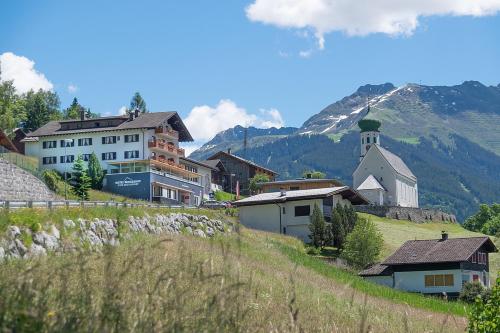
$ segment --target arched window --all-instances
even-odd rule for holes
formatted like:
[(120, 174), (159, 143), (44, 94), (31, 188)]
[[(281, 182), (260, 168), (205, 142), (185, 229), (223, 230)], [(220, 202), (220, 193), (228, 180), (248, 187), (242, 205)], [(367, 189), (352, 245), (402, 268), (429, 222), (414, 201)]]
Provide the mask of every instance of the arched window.
[(367, 137), (367, 141), (365, 142), (370, 143), (370, 137)]
[(373, 140), (374, 143), (377, 143), (377, 137), (374, 137)]

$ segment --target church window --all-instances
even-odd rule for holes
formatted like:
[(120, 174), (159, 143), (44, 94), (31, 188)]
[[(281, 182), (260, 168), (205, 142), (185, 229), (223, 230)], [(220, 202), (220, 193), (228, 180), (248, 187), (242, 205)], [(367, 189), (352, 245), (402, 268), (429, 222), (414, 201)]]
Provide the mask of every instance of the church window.
[(364, 138), (362, 138), (362, 144), (364, 144)]
[(370, 137), (367, 137), (367, 141), (365, 142), (370, 143)]
[(377, 143), (377, 137), (374, 137), (373, 140), (374, 143)]

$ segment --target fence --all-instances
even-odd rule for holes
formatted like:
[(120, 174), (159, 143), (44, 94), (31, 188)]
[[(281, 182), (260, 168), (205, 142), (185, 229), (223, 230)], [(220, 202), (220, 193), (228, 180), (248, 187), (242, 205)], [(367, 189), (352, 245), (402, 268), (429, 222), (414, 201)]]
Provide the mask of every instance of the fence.
[(197, 209), (200, 207), (177, 205), (166, 205), (147, 203), (133, 203), (109, 201), (74, 201), (70, 200), (62, 201), (11, 201), (5, 200), (0, 202), (0, 209), (4, 209), (8, 210), (10, 209), (33, 208), (50, 209), (78, 207), (109, 207), (138, 208), (152, 208), (175, 209)]
[(39, 167), (39, 163), (36, 157), (27, 156), (17, 153), (8, 150), (1, 146), (0, 147), (0, 158), (1, 158), (31, 173), (39, 178), (41, 173)]

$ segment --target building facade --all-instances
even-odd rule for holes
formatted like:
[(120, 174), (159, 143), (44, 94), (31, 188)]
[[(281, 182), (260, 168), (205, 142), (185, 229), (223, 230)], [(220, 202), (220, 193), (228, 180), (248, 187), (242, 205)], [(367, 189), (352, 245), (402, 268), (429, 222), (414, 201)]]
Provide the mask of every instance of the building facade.
[(263, 193), (240, 200), (234, 203), (239, 209), (239, 218), (241, 223), (247, 227), (260, 230), (290, 235), (298, 238), (304, 241), (309, 241), (309, 237), (310, 232), (309, 227), (311, 214), (315, 205), (319, 207), (324, 216), (329, 219), (333, 209), (337, 204), (348, 205), (367, 204), (366, 200), (355, 191), (346, 186), (337, 187), (305, 190), (287, 191)]
[(344, 186), (344, 184), (337, 180), (333, 179), (320, 179), (303, 178), (299, 179), (274, 181), (262, 183), (259, 184), (259, 193), (279, 192), (282, 190), (288, 191), (303, 190), (311, 189), (328, 188), (335, 187)]
[(418, 191), (417, 178), (408, 167), (401, 158), (381, 146), (379, 132), (380, 122), (373, 120), (366, 120), (364, 119), (357, 123), (361, 129), (361, 149), (360, 162), (353, 174), (353, 187), (366, 197), (370, 199), (371, 204), (379, 205), (409, 207), (418, 208)]
[(24, 140), (26, 155), (37, 156), (41, 169), (53, 169), (63, 173), (71, 173), (74, 161), (80, 156), (87, 162), (91, 154), (95, 153), (102, 167), (105, 171), (104, 190), (134, 198), (174, 204), (199, 205), (206, 194), (206, 189), (210, 187), (211, 178), (206, 176), (208, 168), (198, 164), (186, 158), (184, 149), (179, 147), (179, 142), (193, 141), (191, 135), (176, 112), (140, 113), (136, 111), (128, 116), (107, 117), (91, 119), (82, 118), (78, 120), (52, 121), (28, 135)]
[(249, 189), (250, 181), (256, 174), (263, 174), (268, 176), (270, 181), (274, 181), (277, 175), (274, 171), (256, 164), (253, 162), (242, 158), (231, 153), (231, 149), (226, 152), (221, 151), (208, 158), (208, 160), (217, 161), (224, 166), (220, 174), (216, 177), (220, 179), (223, 190), (230, 193), (236, 193), (236, 187), (239, 183), (240, 193), (244, 195), (249, 195), (250, 193)]
[(449, 240), (447, 233), (443, 233), (441, 239), (408, 241), (404, 244), (393, 254), (383, 262), (362, 271), (359, 275), (370, 281), (397, 289), (426, 294), (440, 294), (445, 293), (452, 297), (457, 297), (466, 282), (479, 282), (485, 287), (490, 287), (489, 264), (489, 253), (498, 251), (492, 241), (487, 237), (454, 238)]

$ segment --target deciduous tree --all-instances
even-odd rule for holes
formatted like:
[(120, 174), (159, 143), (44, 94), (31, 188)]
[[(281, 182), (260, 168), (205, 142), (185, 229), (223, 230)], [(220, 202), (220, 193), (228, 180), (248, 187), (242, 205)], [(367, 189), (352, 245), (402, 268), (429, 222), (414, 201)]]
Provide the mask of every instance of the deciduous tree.
[(377, 229), (373, 222), (364, 218), (359, 218), (352, 232), (347, 235), (344, 247), (340, 256), (350, 264), (356, 267), (363, 268), (370, 264), (373, 264), (379, 257), (383, 244), (383, 236)]

